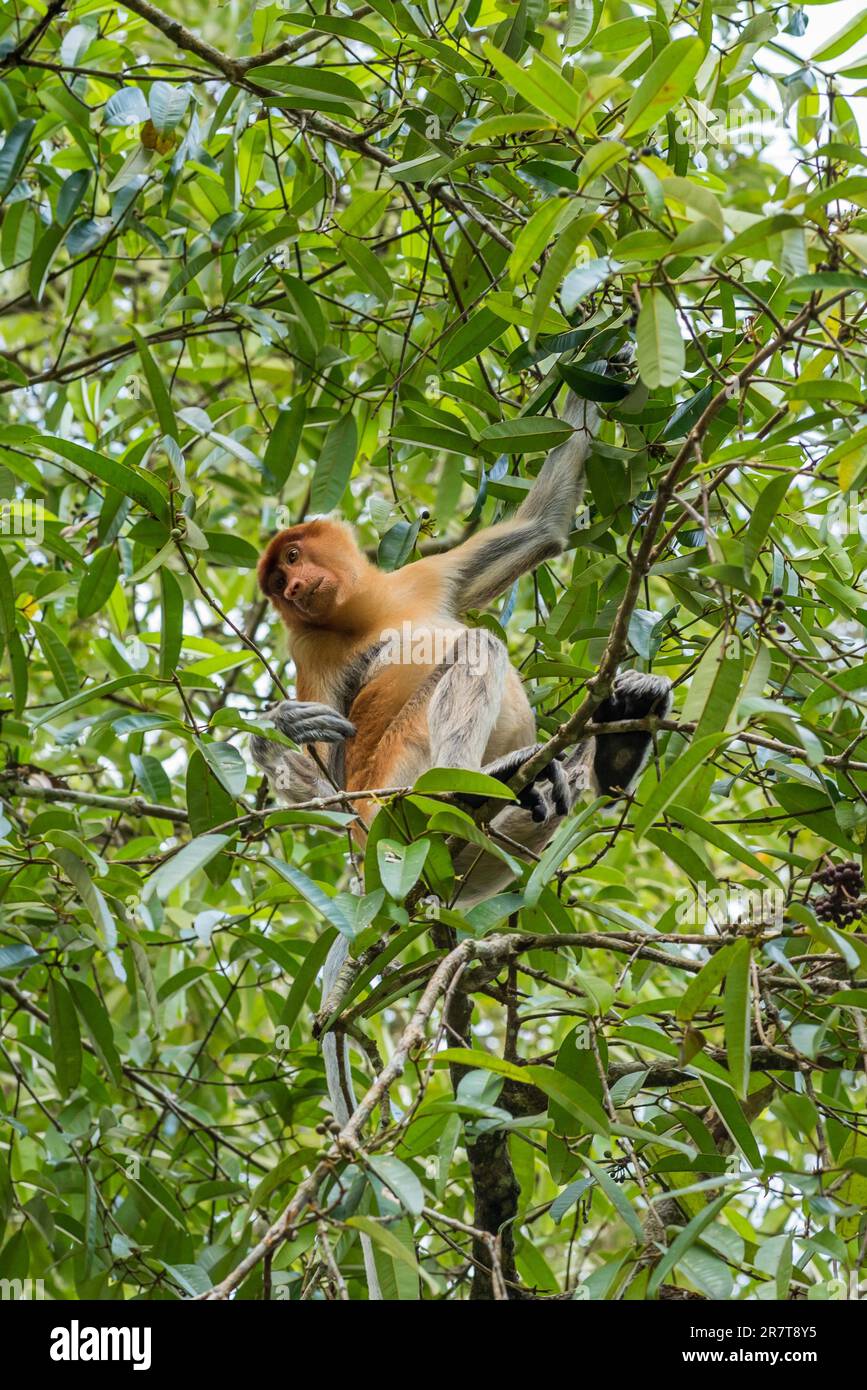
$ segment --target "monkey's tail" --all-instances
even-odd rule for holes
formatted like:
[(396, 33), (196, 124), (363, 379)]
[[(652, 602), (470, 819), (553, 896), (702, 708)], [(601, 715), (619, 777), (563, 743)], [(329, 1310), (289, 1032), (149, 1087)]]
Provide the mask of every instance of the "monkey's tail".
[[(358, 1104), (352, 1081), (349, 1042), (344, 1039), (342, 1048), (338, 1048), (338, 1041), (333, 1032), (329, 1032), (321, 1039), (327, 1087), (335, 1119), (342, 1128), (346, 1124)], [(339, 934), (325, 959), (322, 975), (322, 999), (327, 998), (336, 982), (339, 973), (348, 953), (348, 940)], [(382, 1297), (371, 1239), (362, 1233), (360, 1240), (368, 1287), (368, 1296), (371, 1301), (382, 1301)]]

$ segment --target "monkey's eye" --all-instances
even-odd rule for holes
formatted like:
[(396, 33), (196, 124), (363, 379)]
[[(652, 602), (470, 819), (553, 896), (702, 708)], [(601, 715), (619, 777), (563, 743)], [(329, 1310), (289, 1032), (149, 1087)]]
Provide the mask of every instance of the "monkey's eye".
[(290, 547), (285, 554), (285, 562), (289, 564), (293, 564), (298, 560), (300, 552), (297, 547)]

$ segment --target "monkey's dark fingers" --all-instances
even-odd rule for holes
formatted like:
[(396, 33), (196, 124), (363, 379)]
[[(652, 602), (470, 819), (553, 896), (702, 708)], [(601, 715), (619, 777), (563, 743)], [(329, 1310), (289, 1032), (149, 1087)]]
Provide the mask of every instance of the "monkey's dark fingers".
[(356, 732), (355, 726), (330, 706), (314, 702), (285, 701), (268, 711), (268, 717), (280, 733), (299, 744), (306, 744), (318, 742), (329, 743), (339, 742), (352, 737)]
[(519, 805), (525, 810), (529, 812), (534, 822), (541, 823), (547, 819), (548, 813), (544, 796), (535, 783), (530, 784), (519, 792), (517, 797)]
[(557, 814), (564, 817), (570, 809), (570, 783), (561, 761), (555, 758), (539, 775), (550, 783), (552, 800)]
[(539, 785), (546, 782), (550, 789), (550, 795), (556, 814), (560, 816), (566, 815), (570, 807), (570, 790), (568, 777), (560, 760), (555, 758), (539, 772), (533, 782), (518, 795), (519, 803), (533, 815), (533, 819), (540, 822), (548, 818), (549, 813), (547, 804)]

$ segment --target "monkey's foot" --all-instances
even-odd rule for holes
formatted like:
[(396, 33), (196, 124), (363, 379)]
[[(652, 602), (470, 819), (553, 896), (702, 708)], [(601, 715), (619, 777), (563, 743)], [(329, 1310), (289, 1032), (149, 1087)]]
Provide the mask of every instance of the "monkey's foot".
[[(541, 823), (549, 819), (551, 812), (548, 796), (558, 817), (568, 814), (572, 800), (569, 777), (559, 758), (555, 758), (536, 775), (533, 781), (517, 793), (518, 804), (529, 813), (535, 822)], [(532, 756), (543, 748), (545, 744), (535, 744), (511, 753), (482, 769), (487, 774), (507, 784)]]

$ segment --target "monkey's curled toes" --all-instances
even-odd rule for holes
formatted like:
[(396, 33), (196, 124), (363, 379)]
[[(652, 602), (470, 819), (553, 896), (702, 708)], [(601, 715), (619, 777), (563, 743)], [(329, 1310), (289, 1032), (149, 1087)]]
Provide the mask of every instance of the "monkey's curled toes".
[[(316, 743), (337, 743), (354, 736), (356, 732), (355, 726), (332, 707), (321, 703), (286, 700), (266, 711), (266, 717), (280, 733), (302, 746)], [(265, 770), (281, 760), (286, 752), (276, 742), (255, 734), (251, 740), (251, 752), (254, 762)]]
[[(518, 805), (524, 810), (529, 812), (534, 822), (542, 823), (548, 820), (552, 814), (551, 805), (556, 816), (566, 815), (570, 808), (572, 800), (568, 776), (559, 758), (555, 758), (537, 774), (534, 780), (521, 790), (517, 796)], [(487, 774), (507, 784), (529, 759), (545, 746), (539, 743), (516, 750), (481, 769)], [(465, 804), (480, 805), (484, 798), (463, 793), (458, 799)]]

